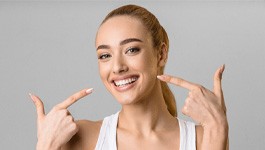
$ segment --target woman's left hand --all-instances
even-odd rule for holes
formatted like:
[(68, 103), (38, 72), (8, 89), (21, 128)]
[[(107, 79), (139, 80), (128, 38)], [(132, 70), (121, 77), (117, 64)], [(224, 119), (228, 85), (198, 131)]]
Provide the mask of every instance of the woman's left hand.
[(222, 65), (215, 73), (214, 78), (214, 84), (213, 91), (211, 91), (202, 86), (198, 84), (193, 83), (180, 78), (167, 75), (158, 76), (158, 80), (159, 79), (163, 81), (168, 82), (187, 89), (190, 91), (185, 101), (184, 107), (182, 109), (182, 113), (190, 117), (195, 121), (201, 124), (203, 128), (202, 142), (197, 145), (197, 149), (208, 150), (224, 150), (229, 149), (228, 142), (228, 123), (226, 115), (226, 108), (222, 88), (221, 84), (222, 74), (226, 66)]
[(202, 86), (198, 84), (193, 83), (180, 78), (167, 75), (164, 75), (158, 76), (158, 80), (159, 79), (163, 81), (168, 82), (187, 89), (190, 91), (185, 101), (185, 105), (182, 109), (182, 113), (190, 117), (197, 122), (201, 124), (204, 129), (212, 129), (216, 128), (220, 129), (220, 127), (224, 127), (228, 126), (226, 114), (226, 108), (221, 84), (222, 74), (224, 70), (224, 65), (221, 66), (221, 67), (216, 70), (214, 77), (214, 84), (213, 91), (211, 91)]

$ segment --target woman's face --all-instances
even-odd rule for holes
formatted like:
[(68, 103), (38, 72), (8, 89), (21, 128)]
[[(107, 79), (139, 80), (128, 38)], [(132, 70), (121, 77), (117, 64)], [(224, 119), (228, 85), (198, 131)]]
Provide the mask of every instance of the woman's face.
[(156, 77), (158, 72), (158, 66), (157, 55), (153, 47), (152, 38), (150, 34), (139, 20), (131, 17), (125, 16), (117, 16), (107, 20), (106, 22), (102, 24), (98, 31), (96, 39), (96, 44), (98, 60), (99, 70), (101, 78), (103, 82), (106, 87), (118, 101), (120, 103), (124, 105), (134, 103), (142, 99), (149, 97), (158, 81), (157, 81)]

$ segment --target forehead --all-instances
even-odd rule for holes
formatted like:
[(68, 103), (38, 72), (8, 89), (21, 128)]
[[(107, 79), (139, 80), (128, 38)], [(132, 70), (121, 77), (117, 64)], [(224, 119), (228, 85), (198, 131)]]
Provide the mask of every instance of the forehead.
[(128, 38), (136, 38), (140, 39), (144, 42), (149, 42), (151, 41), (151, 37), (149, 33), (146, 29), (145, 27), (139, 19), (133, 17), (127, 16), (116, 16), (114, 17), (109, 19), (101, 25), (98, 31), (96, 39), (96, 45), (102, 44), (115, 45), (119, 43), (121, 41)]

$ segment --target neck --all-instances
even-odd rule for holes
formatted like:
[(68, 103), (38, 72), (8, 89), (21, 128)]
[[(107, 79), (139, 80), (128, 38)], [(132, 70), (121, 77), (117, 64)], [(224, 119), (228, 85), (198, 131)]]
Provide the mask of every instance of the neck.
[(143, 134), (147, 135), (151, 133), (152, 131), (161, 130), (172, 127), (172, 125), (175, 125), (176, 119), (171, 115), (167, 109), (161, 88), (160, 83), (158, 86), (154, 86), (154, 88), (150, 94), (146, 97), (142, 99), (137, 103), (128, 105), (123, 105), (122, 109), (119, 115), (119, 121), (118, 126), (119, 128), (129, 130), (135, 133)]

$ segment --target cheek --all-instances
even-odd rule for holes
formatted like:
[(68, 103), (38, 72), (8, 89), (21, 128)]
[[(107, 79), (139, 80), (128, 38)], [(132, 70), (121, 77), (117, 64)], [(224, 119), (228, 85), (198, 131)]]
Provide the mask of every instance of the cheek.
[(140, 63), (140, 60), (138, 66), (142, 68), (142, 70), (145, 70), (143, 71), (148, 72), (150, 74), (154, 74), (154, 73), (156, 74), (158, 68), (157, 67), (157, 62), (154, 56), (152, 55), (154, 54), (148, 54), (148, 52), (145, 56), (144, 54), (142, 58)]
[(99, 61), (98, 65), (99, 69), (99, 73), (102, 81), (105, 82), (103, 81), (107, 80), (108, 74), (110, 67), (109, 68), (107, 63), (100, 63)]
[(142, 49), (142, 53), (136, 57), (135, 58), (134, 63), (140, 67), (145, 68), (152, 68), (157, 67), (157, 62), (155, 54), (153, 52), (154, 50), (150, 48), (145, 48), (147, 49)]
[(127, 61), (128, 66), (130, 70), (136, 71), (140, 71), (141, 72), (145, 69), (145, 65), (143, 61), (140, 59), (135, 59), (131, 61)]

